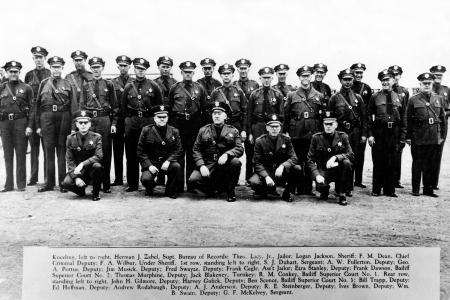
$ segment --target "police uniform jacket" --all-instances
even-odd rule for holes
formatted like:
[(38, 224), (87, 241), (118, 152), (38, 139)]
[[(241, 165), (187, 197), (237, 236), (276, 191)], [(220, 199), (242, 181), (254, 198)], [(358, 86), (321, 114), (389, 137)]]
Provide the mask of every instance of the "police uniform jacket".
[(255, 140), (255, 144), (253, 162), (255, 172), (260, 176), (265, 178), (265, 177), (269, 176), (273, 177), (276, 169), (282, 164), (286, 170), (297, 164), (298, 160), (291, 141), (291, 138), (284, 134), (279, 134), (276, 139), (275, 144), (268, 134), (264, 134)]
[(277, 84), (273, 85), (274, 88), (281, 92), (283, 96), (283, 100), (285, 101), (287, 100), (287, 96), (289, 92), (294, 91), (295, 91), (295, 88), (291, 85), (284, 83), (278, 82)]
[(28, 127), (32, 127), (33, 123), (33, 118), (29, 117), (32, 103), (33, 101), (33, 91), (31, 87), (27, 84), (20, 80), (14, 84), (9, 81), (4, 82), (0, 84), (0, 121), (7, 120), (23, 118), (27, 118), (28, 122)]
[(41, 69), (34, 69), (26, 73), (25, 77), (24, 82), (31, 86), (35, 98), (38, 94), (38, 92), (39, 86), (42, 80), (51, 76), (51, 73), (49, 69), (43, 68)]
[(332, 93), (331, 89), (329, 85), (323, 82), (319, 81), (312, 81), (311, 84), (315, 90), (316, 90), (322, 94), (324, 98), (323, 102), (326, 104), (327, 104), (332, 94)]
[(82, 99), (79, 98), (83, 95), (81, 93), (82, 89), (82, 85), (85, 81), (89, 81), (93, 79), (93, 75), (91, 71), (84, 70), (81, 72), (79, 72), (76, 70), (66, 75), (65, 79), (69, 81), (70, 83), (74, 88), (75, 92), (75, 96), (78, 102)]
[(36, 128), (40, 128), (40, 116), (42, 112), (49, 111), (68, 111), (73, 113), (79, 109), (78, 103), (76, 100), (76, 96), (73, 87), (67, 79), (50, 77), (45, 79), (41, 82), (33, 109), (34, 121), (36, 125)]
[[(103, 157), (102, 146), (102, 138), (100, 134), (91, 131), (87, 131), (89, 132), (83, 137), (80, 132), (73, 133), (68, 136), (66, 142), (66, 160), (68, 169), (68, 173), (71, 178), (75, 178), (80, 176), (86, 171), (88, 167), (95, 163), (100, 163)], [(81, 163), (83, 163), (83, 168), (80, 175), (74, 174), (74, 169)]]
[(313, 88), (312, 87), (306, 92), (302, 87), (293, 92), (289, 93), (285, 106), (285, 113), (284, 132), (288, 132), (292, 139), (310, 139), (313, 135), (321, 130), (322, 114), (324, 110), (323, 95)]
[(351, 88), (353, 91), (361, 96), (363, 100), (365, 105), (367, 105), (373, 93), (371, 87), (367, 84), (363, 82), (359, 82), (355, 80), (354, 81), (352, 88)]
[(212, 92), (217, 88), (221, 86), (222, 85), (221, 82), (216, 79), (211, 77), (210, 79), (204, 77), (196, 81), (204, 88), (204, 89), (207, 95), (207, 99), (209, 100)]
[(278, 115), (280, 119), (283, 119), (284, 114), (284, 110), (283, 95), (279, 91), (272, 87), (270, 87), (268, 93), (268, 97), (269, 101), (264, 101), (264, 87), (260, 87), (254, 91), (251, 95), (249, 99), (247, 110), (247, 125), (248, 129), (247, 132), (252, 135), (256, 138), (260, 136), (266, 132), (265, 127), (265, 120), (268, 115), (273, 114)]
[(173, 115), (178, 116), (182, 116), (187, 119), (199, 117), (203, 112), (206, 108), (206, 93), (203, 88), (199, 83), (195, 82), (191, 82), (191, 86), (189, 89), (186, 85), (185, 81), (174, 83), (169, 92), (169, 106), (171, 109)]
[(326, 163), (332, 156), (336, 156), (336, 161), (340, 162), (347, 159), (351, 162), (355, 161), (354, 160), (354, 154), (352, 150), (350, 145), (348, 136), (345, 132), (335, 131), (334, 136), (333, 134), (331, 145), (324, 132), (320, 132), (313, 135), (311, 142), (309, 151), (307, 157), (307, 164), (310, 169), (312, 173), (313, 178), (320, 174), (319, 170), (326, 170)]
[(121, 106), (124, 112), (123, 115), (125, 117), (127, 116), (138, 115), (145, 117), (151, 117), (151, 109), (156, 105), (163, 104), (162, 93), (158, 85), (153, 81), (146, 78), (141, 81), (136, 80), (136, 79), (130, 82), (125, 86), (121, 101)]
[(174, 77), (169, 77), (167, 78), (168, 86), (167, 88), (164, 84), (164, 78), (165, 77), (161, 76), (153, 80), (159, 85), (159, 86), (162, 92), (163, 98), (163, 102), (166, 106), (169, 102), (169, 94), (170, 88), (178, 81), (173, 78)]
[(228, 123), (234, 126), (240, 131), (247, 130), (247, 99), (244, 92), (237, 86), (233, 85), (228, 86), (230, 87), (221, 86), (217, 88), (212, 92), (210, 101), (208, 103), (208, 110), (209, 112), (212, 106), (215, 102), (224, 102), (228, 104), (231, 110), (231, 113), (228, 117)]
[(235, 81), (234, 80), (233, 84), (241, 88), (245, 94), (246, 98), (249, 99), (252, 92), (259, 88), (259, 84), (254, 80), (248, 79), (244, 80), (240, 79)]
[[(328, 105), (328, 109), (335, 112), (337, 116), (338, 126), (338, 130), (343, 132), (350, 133), (355, 127), (361, 128), (361, 132), (362, 136), (367, 136), (367, 112), (365, 103), (362, 98), (359, 94), (353, 92), (351, 89), (347, 90), (343, 88), (331, 97)], [(347, 100), (344, 95), (348, 92), (349, 101)]]
[(98, 90), (96, 90), (96, 79), (89, 81), (83, 83), (83, 95), (82, 99), (80, 103), (80, 109), (86, 109), (94, 112), (94, 117), (99, 116), (110, 116), (111, 120), (111, 126), (117, 126), (118, 116), (119, 111), (118, 102), (115, 92), (115, 88), (112, 81), (101, 78), (98, 81)]
[(160, 132), (157, 129), (157, 125), (153, 124), (144, 127), (140, 136), (137, 148), (137, 155), (143, 171), (148, 169), (150, 166), (155, 165), (158, 169), (166, 161), (177, 161), (180, 159), (183, 152), (179, 131), (174, 127), (167, 125), (165, 136), (161, 136)]
[(123, 109), (121, 101), (125, 86), (132, 81), (134, 81), (132, 77), (128, 75), (124, 76), (119, 76), (113, 79), (112, 80), (112, 84), (113, 83), (116, 95), (117, 103), (119, 110), (119, 121), (122, 117)]
[(410, 95), (409, 96), (409, 91), (404, 87), (397, 84), (394, 84), (393, 87), (392, 86), (394, 92), (397, 93), (401, 101), (401, 103), (405, 110), (406, 112), (406, 109)]
[(216, 165), (219, 157), (225, 153), (232, 158), (238, 158), (242, 156), (244, 151), (239, 133), (237, 129), (230, 125), (224, 124), (220, 135), (217, 134), (214, 124), (207, 124), (200, 129), (193, 147), (193, 156), (196, 166), (199, 167), (205, 165), (210, 168)]
[(416, 145), (430, 145), (439, 143), (439, 138), (444, 139), (446, 135), (445, 116), (445, 112), (442, 103), (441, 97), (433, 92), (429, 96), (421, 92), (409, 98), (407, 109), (407, 128), (406, 139), (411, 139), (412, 143)]
[(434, 92), (442, 97), (443, 103), (442, 102), (445, 111), (447, 119), (450, 115), (450, 90), (447, 86), (440, 84), (433, 83), (433, 90)]
[[(404, 142), (406, 134), (406, 114), (405, 116), (406, 109), (402, 104), (401, 99), (398, 94), (393, 91), (388, 92), (380, 91), (373, 95), (368, 104), (368, 136), (379, 136), (391, 132), (395, 135), (397, 140)], [(392, 111), (388, 112), (387, 93), (390, 93), (392, 104)]]

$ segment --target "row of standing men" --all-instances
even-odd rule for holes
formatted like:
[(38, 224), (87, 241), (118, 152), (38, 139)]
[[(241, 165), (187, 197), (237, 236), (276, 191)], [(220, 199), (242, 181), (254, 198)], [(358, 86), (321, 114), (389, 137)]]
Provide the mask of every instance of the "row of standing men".
[[(253, 175), (252, 159), (255, 139), (265, 133), (265, 116), (275, 114), (284, 119), (283, 131), (291, 137), (302, 171), (302, 178), (298, 183), (297, 192), (301, 194), (312, 194), (312, 175), (306, 167), (306, 159), (312, 135), (320, 131), (322, 117), (326, 108), (338, 112), (338, 130), (348, 133), (355, 156), (354, 167), (354, 179), (346, 192), (349, 197), (354, 184), (363, 188), (362, 177), (368, 123), (394, 127), (393, 149), (387, 151), (392, 156), (392, 185), (400, 187), (401, 154), (405, 141), (411, 140), (414, 130), (400, 124), (408, 124), (406, 114), (409, 95), (406, 89), (397, 84), (403, 70), (398, 66), (389, 67), (389, 77), (393, 77), (390, 87), (395, 94), (387, 97), (381, 92), (373, 97), (371, 88), (361, 80), (366, 65), (358, 63), (338, 74), (342, 84), (342, 89), (332, 95), (331, 88), (322, 81), (327, 71), (327, 65), (317, 64), (313, 67), (303, 66), (296, 71), (301, 83), (298, 89), (286, 84), (287, 65), (281, 64), (274, 68), (266, 67), (259, 71), (262, 86), (247, 77), (251, 62), (247, 59), (241, 59), (234, 63), (239, 72), (239, 80), (233, 82), (234, 65), (226, 64), (219, 67), (222, 83), (211, 77), (216, 64), (213, 59), (205, 58), (201, 63), (205, 77), (196, 82), (192, 81), (196, 64), (192, 62), (185, 62), (180, 65), (183, 82), (177, 82), (170, 76), (173, 62), (168, 56), (160, 57), (157, 62), (162, 75), (153, 81), (145, 77), (145, 72), (151, 64), (144, 58), (131, 59), (123, 54), (116, 58), (120, 75), (111, 81), (101, 78), (105, 62), (100, 57), (93, 57), (89, 61), (92, 73), (85, 69), (87, 54), (82, 51), (76, 51), (71, 54), (76, 70), (62, 79), (61, 74), (65, 61), (59, 57), (53, 57), (48, 60), (51, 71), (43, 67), (48, 52), (42, 47), (33, 47), (31, 51), (37, 67), (26, 74), (24, 83), (18, 80), (21, 64), (13, 61), (5, 65), (10, 78), (1, 88), (2, 133), (7, 173), (5, 191), (13, 190), (12, 157), (15, 147), (17, 158), (17, 185), (19, 190), (25, 189), (25, 167), (22, 155), (26, 150), (26, 143), (14, 132), (23, 132), (30, 138), (31, 150), (31, 175), (29, 186), (37, 182), (38, 171), (39, 143), (42, 138), (45, 159), (44, 170), (45, 184), (39, 191), (53, 190), (55, 183), (55, 150), (58, 158), (58, 178), (60, 184), (66, 174), (65, 157), (66, 135), (76, 129), (70, 114), (79, 109), (87, 109), (93, 113), (92, 130), (101, 133), (104, 153), (103, 163), (105, 170), (103, 192), (110, 192), (110, 181), (109, 174), (113, 147), (115, 164), (115, 185), (123, 184), (123, 174), (122, 165), (124, 144), (127, 160), (127, 191), (137, 191), (139, 179), (139, 162), (136, 154), (137, 144), (143, 127), (153, 122), (150, 108), (159, 104), (167, 104), (170, 108), (171, 125), (179, 129), (185, 154), (181, 160), (182, 168), (186, 163), (186, 175), (190, 175), (195, 167), (192, 154), (193, 145), (200, 127), (209, 122), (211, 105), (216, 101), (227, 103), (231, 110), (228, 120), (239, 132), (244, 142), (247, 159), (246, 180)], [(420, 104), (413, 104), (414, 111), (423, 117), (431, 115), (428, 120), (430, 127), (438, 130), (438, 145), (430, 167), (422, 157), (430, 150), (423, 147), (412, 147), (413, 161), (413, 194), (418, 194), (421, 172), (424, 177), (424, 193), (435, 195), (432, 190), (437, 188), (440, 161), (446, 132), (446, 118), (441, 119), (441, 111), (448, 112), (448, 88), (440, 84), (445, 67), (434, 66), (429, 79), (435, 79), (432, 87), (440, 104), (436, 108), (434, 98), (427, 100), (435, 110), (420, 110)], [(378, 142), (387, 135), (381, 134), (378, 139), (372, 135), (368, 142), (373, 148), (374, 165), (383, 166), (383, 142)], [(429, 134), (416, 135), (413, 144), (418, 146), (434, 144), (436, 139), (426, 141)], [(379, 194), (383, 185), (374, 178), (373, 195)], [(135, 80), (127, 74), (131, 64), (135, 65)], [(385, 194), (395, 194), (389, 184), (384, 189)], [(278, 83), (272, 86), (274, 72), (278, 77)], [(184, 181), (180, 181), (178, 193), (184, 189)], [(376, 168), (382, 178), (386, 170)], [(425, 121), (413, 116), (408, 120)], [(391, 117), (396, 120), (390, 121), (383, 120)], [(312, 73), (316, 81), (311, 82)], [(187, 184), (188, 191), (193, 189)]]

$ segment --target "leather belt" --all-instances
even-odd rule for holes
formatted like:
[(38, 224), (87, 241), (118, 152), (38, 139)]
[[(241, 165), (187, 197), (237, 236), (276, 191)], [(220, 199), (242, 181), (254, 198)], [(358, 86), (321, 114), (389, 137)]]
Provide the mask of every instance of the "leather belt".
[(9, 113), (3, 112), (0, 116), (0, 120), (2, 121), (7, 120), (11, 121), (27, 117), (28, 116), (24, 113), (23, 112), (19, 113)]
[(41, 111), (44, 112), (61, 112), (69, 110), (67, 105), (47, 105), (49, 106), (45, 106), (41, 107)]
[(128, 116), (136, 116), (141, 118), (146, 117), (151, 117), (152, 114), (150, 112), (146, 111), (134, 110), (130, 110), (132, 111), (128, 111)]
[(99, 110), (87, 109), (92, 112), (94, 118), (97, 117), (101, 117), (108, 116), (110, 115), (109, 111), (101, 110)]

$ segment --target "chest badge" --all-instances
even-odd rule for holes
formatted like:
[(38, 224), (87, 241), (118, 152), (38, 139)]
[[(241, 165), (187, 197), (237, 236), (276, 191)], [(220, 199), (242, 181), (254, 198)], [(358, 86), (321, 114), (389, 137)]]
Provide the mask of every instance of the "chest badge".
[(150, 93), (152, 93), (152, 89), (150, 87), (148, 91)]
[(81, 148), (79, 147), (77, 147), (77, 151), (81, 151)]
[(355, 101), (356, 105), (358, 102), (358, 100), (356, 98)]
[(447, 94), (448, 93), (444, 92), (444, 96), (447, 96)]
[(337, 146), (338, 145), (340, 148), (342, 146), (342, 142), (338, 142)]
[(437, 106), (439, 104), (437, 100), (436, 103)]
[(106, 88), (103, 90), (106, 92), (108, 92), (108, 89)]
[(238, 94), (236, 93), (235, 92), (234, 97), (238, 97)]
[(328, 148), (327, 151), (330, 152), (331, 152), (331, 148)]
[(19, 89), (19, 93), (24, 93), (24, 90), (23, 89)]
[(276, 99), (274, 98), (272, 98), (272, 102), (275, 103), (276, 103)]
[(93, 145), (94, 144), (92, 140), (90, 140), (89, 143), (91, 145)]
[(123, 92), (125, 90), (122, 88), (120, 88), (120, 92)]
[(430, 106), (430, 102), (429, 104), (427, 101), (426, 106)]
[(404, 93), (402, 93), (402, 96), (405, 97), (407, 95)]
[(282, 144), (282, 148), (285, 149), (286, 148), (286, 144)]

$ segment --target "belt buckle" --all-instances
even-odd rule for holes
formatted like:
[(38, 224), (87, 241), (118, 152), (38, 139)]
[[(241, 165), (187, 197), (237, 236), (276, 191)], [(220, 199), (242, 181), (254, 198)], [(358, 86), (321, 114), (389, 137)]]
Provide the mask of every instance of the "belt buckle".
[(53, 112), (57, 112), (58, 110), (58, 109), (57, 105), (52, 105), (52, 110)]
[(305, 119), (309, 118), (309, 112), (304, 112), (304, 117)]
[(387, 126), (388, 128), (392, 128), (393, 126), (393, 122), (387, 122)]
[(185, 113), (185, 118), (186, 120), (190, 120), (190, 114), (189, 113)]
[(142, 115), (142, 111), (138, 111), (138, 117), (142, 118), (143, 114)]
[(349, 130), (351, 125), (349, 122), (346, 122), (345, 124), (345, 128)]
[(428, 122), (429, 120), (429, 125), (433, 125), (434, 123), (434, 118), (429, 118)]
[(8, 120), (12, 121), (13, 119), (14, 121), (14, 113), (10, 113), (9, 115), (8, 113)]
[(93, 113), (93, 117), (97, 117), (97, 112), (98, 111), (94, 110), (91, 112)]

